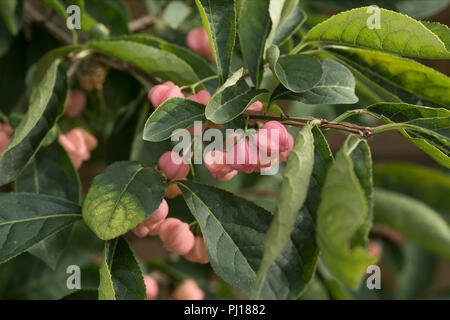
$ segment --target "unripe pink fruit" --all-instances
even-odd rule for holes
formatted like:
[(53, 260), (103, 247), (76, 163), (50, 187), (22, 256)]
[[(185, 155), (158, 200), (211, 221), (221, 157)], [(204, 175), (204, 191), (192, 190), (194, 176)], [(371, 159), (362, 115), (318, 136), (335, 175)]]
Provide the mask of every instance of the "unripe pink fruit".
[(191, 280), (192, 279), (187, 279), (182, 282), (175, 291), (174, 290), (173, 296), (175, 300), (203, 300), (204, 296), (204, 293), (202, 289), (198, 287), (198, 286), (195, 281)]
[(151, 300), (157, 297), (159, 290), (158, 284), (157, 283), (152, 277), (148, 275), (144, 275), (144, 281), (146, 288), (146, 292), (148, 300)]
[(189, 48), (196, 53), (206, 58), (211, 61), (215, 60), (214, 59), (207, 32), (203, 27), (193, 29), (188, 33), (186, 38), (186, 42)]
[(202, 90), (197, 93), (197, 94), (189, 96), (188, 99), (189, 99), (201, 104), (206, 105), (208, 104), (211, 98), (211, 97), (210, 93), (206, 90)]
[(382, 253), (382, 248), (376, 241), (370, 240), (368, 242), (368, 251), (370, 255), (378, 259), (377, 260), (377, 261), (381, 259)]
[(188, 164), (184, 163), (182, 157), (178, 154), (172, 151), (168, 151), (161, 156), (158, 162), (159, 167), (162, 171), (167, 179), (171, 180), (184, 179), (188, 175), (190, 168)]
[(252, 173), (255, 169), (257, 165), (258, 159), (257, 149), (255, 145), (250, 145), (248, 141), (244, 137), (237, 142), (232, 151), (227, 152), (226, 158), (227, 160), (227, 164), (233, 169), (247, 173)]
[(136, 236), (142, 238), (147, 236), (148, 234), (153, 235), (157, 235), (159, 230), (160, 225), (168, 215), (169, 208), (167, 203), (165, 199), (163, 199), (160, 205), (157, 210), (156, 210), (147, 217), (132, 230)]
[(280, 162), (282, 162), (287, 161), (287, 160), (292, 149), (294, 145), (294, 139), (292, 135), (288, 133), (288, 138), (287, 149), (284, 151), (280, 152)]
[(81, 167), (82, 163), (90, 158), (90, 152), (97, 147), (97, 141), (95, 137), (80, 128), (76, 128), (65, 134), (59, 136), (58, 141), (63, 147), (66, 151), (72, 162), (75, 168), (78, 169)]
[(217, 150), (212, 150), (205, 154), (204, 159), (205, 166), (210, 172), (213, 178), (217, 179), (221, 181), (228, 181), (232, 179), (238, 172), (225, 163), (226, 161), (226, 154), (221, 151)]
[(280, 122), (276, 121), (267, 121), (260, 130), (267, 130), (267, 136), (269, 141), (273, 139), (271, 138), (276, 136), (278, 132), (278, 141), (279, 149), (281, 152), (287, 150), (288, 148), (289, 141), (288, 140), (288, 133), (286, 129)]
[(184, 256), (188, 261), (204, 264), (208, 263), (209, 259), (207, 253), (206, 248), (203, 237), (195, 237), (195, 241), (194, 246), (189, 253)]
[(8, 145), (11, 139), (10, 137), (13, 132), (13, 128), (8, 124), (4, 123), (6, 124), (0, 124), (0, 153), (2, 152), (4, 148)]
[(70, 89), (72, 90), (69, 90), (65, 104), (65, 115), (72, 117), (77, 115), (83, 111), (87, 103), (87, 99), (85, 94), (83, 91), (75, 89)]
[(248, 107), (247, 110), (248, 111), (260, 112), (264, 110), (264, 107), (261, 101), (257, 101), (255, 102)]
[(162, 84), (154, 86), (148, 93), (148, 97), (154, 107), (158, 108), (162, 103), (171, 98), (185, 98), (179, 87), (172, 82), (168, 81)]
[(160, 238), (163, 243), (163, 247), (167, 250), (181, 255), (185, 255), (193, 248), (194, 244), (194, 235), (190, 230), (188, 224), (183, 222), (178, 219), (174, 218), (169, 218), (164, 220), (159, 229), (159, 234)]

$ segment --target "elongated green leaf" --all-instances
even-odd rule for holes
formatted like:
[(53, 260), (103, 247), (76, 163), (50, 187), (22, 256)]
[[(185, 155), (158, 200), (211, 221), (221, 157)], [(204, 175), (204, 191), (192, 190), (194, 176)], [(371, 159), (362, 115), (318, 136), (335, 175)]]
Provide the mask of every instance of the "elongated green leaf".
[(368, 13), (368, 7), (363, 7), (338, 14), (311, 29), (304, 39), (304, 43), (319, 41), (331, 42), (374, 49), (412, 57), (438, 59), (445, 59), (450, 57), (450, 53), (446, 48), (441, 39), (419, 22), (407, 16), (391, 11), (384, 9), (380, 9), (380, 28), (369, 29), (367, 25), (371, 16), (375, 17), (373, 12)]
[(450, 135), (449, 131), (450, 123), (450, 111), (443, 108), (433, 108), (403, 104), (380, 103), (369, 107), (368, 111), (382, 120), (389, 124), (394, 123), (403, 123), (410, 126), (405, 130), (400, 128), (399, 132), (409, 140), (429, 155), (438, 162), (446, 167), (450, 167), (449, 154), (450, 156)]
[(270, 0), (269, 7), (269, 14), (271, 22), (271, 28), (266, 40), (265, 47), (264, 52), (272, 45), (277, 29), (282, 22), (298, 3), (298, 0)]
[(450, 225), (450, 199), (447, 194), (450, 194), (450, 178), (449, 174), (439, 170), (407, 163), (388, 162), (374, 165), (374, 182), (377, 187), (398, 192), (417, 199), (438, 211)]
[(291, 38), (300, 28), (306, 20), (307, 17), (306, 14), (300, 7), (296, 6), (287, 18), (281, 23), (277, 29), (273, 40), (273, 44), (277, 45), (281, 45), (287, 40)]
[(205, 109), (204, 105), (198, 103), (188, 99), (178, 98), (171, 98), (166, 101), (157, 108), (151, 115), (146, 122), (143, 134), (143, 139), (152, 142), (159, 142), (170, 138), (173, 133), (176, 129), (185, 129), (194, 125), (195, 120), (196, 121), (206, 122), (205, 113)]
[(294, 229), (297, 218), (306, 198), (314, 163), (314, 144), (313, 140), (312, 127), (308, 123), (299, 133), (296, 139), (295, 144), (290, 154), (286, 168), (283, 175), (283, 181), (280, 194), (278, 201), (278, 208), (267, 234), (264, 253), (262, 262), (257, 274), (257, 277), (253, 286), (251, 295), (254, 299), (263, 297), (267, 294), (267, 290), (262, 291), (267, 275), (267, 271), (277, 258), (283, 251), (289, 242), (292, 233)]
[(320, 196), (321, 190), (325, 182), (327, 171), (333, 162), (334, 161), (331, 150), (325, 137), (320, 129), (315, 126), (312, 131), (314, 138), (314, 165), (313, 170), (309, 184), (309, 188), (305, 204), (315, 223), (317, 219), (317, 212), (320, 201)]
[(224, 83), (228, 76), (230, 70), (231, 60), (236, 38), (236, 17), (235, 0), (195, 0), (202, 18), (203, 24), (208, 34), (210, 41), (214, 57), (216, 61), (217, 69), (219, 77), (221, 83)]
[[(262, 259), (266, 234), (272, 220), (272, 215), (263, 209), (248, 201), (237, 197), (230, 193), (205, 185), (198, 184), (190, 181), (180, 181), (178, 184), (183, 193), (183, 197), (192, 213), (199, 223), (205, 242), (210, 262), (216, 273), (233, 286), (249, 293)], [(317, 254), (313, 243), (314, 227), (307, 211), (303, 211), (299, 216), (289, 244), (268, 271), (266, 288), (271, 291), (267, 293), (267, 298), (274, 299), (278, 295), (282, 297), (292, 299), (303, 283), (311, 277), (312, 270), (309, 263)], [(270, 285), (274, 286), (271, 290)]]
[(14, 0), (8, 0), (10, 1), (5, 1), (0, 8), (0, 16), (4, 21), (7, 27), (12, 35), (16, 35), (18, 32), (18, 23), (16, 20), (16, 13), (17, 7), (21, 8), (20, 1)]
[(65, 228), (81, 218), (80, 208), (77, 204), (50, 196), (44, 195), (21, 193), (0, 193), (0, 264), (12, 258), (25, 251), (40, 241)]
[(66, 77), (63, 66), (60, 66), (61, 59), (74, 48), (71, 47), (64, 47), (50, 52), (41, 59), (37, 66), (33, 86), (28, 112), (16, 130), (10, 142), (0, 155), (0, 186), (10, 182), (16, 178), (18, 174), (22, 171), (41, 146), (45, 137), (59, 118), (64, 113), (64, 104), (67, 92), (67, 86)]
[[(191, 66), (191, 67), (196, 73), (200, 79), (202, 79), (216, 75), (214, 68), (202, 58), (186, 48), (166, 41), (162, 39), (146, 34), (135, 34), (133, 35), (128, 35), (117, 38), (117, 40), (124, 40), (139, 43), (158, 48), (162, 50), (173, 54), (184, 61)], [(212, 93), (217, 87), (218, 83), (217, 79), (213, 79), (204, 83), (205, 87)], [(202, 89), (202, 85), (200, 85), (196, 88)]]
[(374, 218), (376, 222), (386, 225), (402, 234), (409, 239), (423, 247), (445, 258), (450, 259), (450, 227), (440, 215), (422, 202), (399, 193), (376, 188), (375, 197), (375, 214)]
[(236, 118), (242, 113), (244, 112), (247, 107), (257, 100), (259, 96), (267, 92), (267, 90), (250, 88), (243, 78), (237, 77), (241, 71), (238, 71), (231, 77), (226, 82), (223, 86), (219, 88), (215, 95), (211, 99), (206, 107), (205, 115), (207, 119), (219, 124), (223, 124), (231, 121)]
[[(410, 242), (407, 242), (401, 247), (404, 260), (403, 268), (402, 268), (396, 281), (395, 296), (396, 299), (409, 300), (420, 298), (421, 294), (431, 285), (434, 279), (437, 265), (436, 256), (415, 244)], [(410, 280), (414, 278), (414, 282)]]
[(189, 85), (200, 80), (192, 68), (186, 62), (179, 58), (174, 54), (146, 45), (139, 43), (121, 40), (115, 41), (104, 41), (92, 42), (88, 47), (95, 51), (115, 58), (128, 63), (143, 70), (149, 74), (165, 80), (169, 80), (181, 85)]
[(248, 70), (254, 85), (259, 89), (263, 74), (263, 59), (266, 40), (271, 28), (271, 22), (269, 12), (269, 8), (270, 0), (262, 0), (258, 1), (244, 0), (241, 3), (241, 10), (239, 16), (238, 31), (241, 49), (245, 65)]
[(137, 162), (131, 161), (115, 162), (108, 167), (99, 175), (95, 178), (83, 204), (83, 217), (88, 226), (92, 229), (97, 236), (103, 240), (107, 240), (115, 238), (125, 233), (134, 227), (159, 207), (165, 192), (165, 182), (163, 177), (152, 168), (145, 168)]
[[(428, 100), (447, 107), (450, 103), (450, 78), (443, 74), (437, 71), (412, 60), (385, 53), (360, 49), (334, 46), (327, 48), (345, 58), (347, 62), (376, 83), (384, 87), (391, 92), (396, 95), (405, 102), (418, 104), (422, 100)], [(401, 94), (403, 90), (408, 93), (417, 96), (416, 100), (411, 100), (410, 95)]]
[(146, 290), (141, 270), (132, 251), (124, 238), (120, 237), (106, 242), (100, 272), (100, 276), (101, 282), (99, 288), (99, 300), (147, 300)]
[[(350, 136), (336, 156), (335, 162), (328, 171), (321, 195), (321, 201), (318, 209), (317, 228), (318, 232), (317, 240), (325, 262), (332, 274), (348, 286), (356, 289), (367, 266), (374, 262), (374, 257), (370, 256), (365, 248), (367, 239), (363, 239), (362, 235), (367, 226), (370, 215), (370, 203), (367, 196), (366, 183), (363, 178), (363, 168), (357, 169), (352, 156), (353, 151), (362, 152), (367, 146), (366, 142)], [(366, 171), (372, 169), (365, 167)], [(366, 173), (366, 177), (371, 175)]]
[(299, 93), (293, 93), (280, 86), (276, 89), (272, 95), (272, 100), (286, 99), (291, 100), (297, 100), (307, 104), (352, 104), (358, 102), (358, 98), (355, 94), (355, 80), (353, 74), (343, 65), (335, 61), (325, 59), (321, 61), (323, 71), (323, 75), (319, 83), (309, 90)]
[(57, 142), (49, 146), (41, 148), (34, 158), (18, 177), (16, 181), (16, 191), (20, 192), (37, 193), (50, 195), (69, 200), (78, 204), (81, 199), (81, 187), (78, 175), (70, 159), (62, 147)]
[(311, 55), (304, 55), (300, 54), (294, 55), (289, 55), (279, 58), (280, 50), (274, 45), (268, 49), (267, 55), (271, 68), (274, 74), (287, 89), (294, 92), (302, 92), (314, 88), (322, 78), (323, 74), (322, 65), (318, 59)]

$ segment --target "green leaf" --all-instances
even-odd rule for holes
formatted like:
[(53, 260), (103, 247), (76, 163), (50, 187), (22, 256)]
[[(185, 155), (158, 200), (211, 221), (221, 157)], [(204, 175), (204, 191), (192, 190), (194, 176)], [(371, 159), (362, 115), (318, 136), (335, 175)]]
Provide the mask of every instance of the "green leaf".
[(354, 152), (367, 154), (367, 142), (358, 139), (351, 135), (346, 141), (344, 145), (337, 155), (334, 163), (328, 171), (321, 195), (321, 201), (318, 208), (317, 227), (317, 240), (325, 262), (333, 275), (349, 287), (356, 289), (360, 282), (361, 277), (368, 266), (374, 262), (374, 257), (370, 256), (365, 247), (367, 239), (363, 239), (362, 235), (366, 229), (370, 215), (370, 202), (367, 196), (367, 187), (368, 183), (364, 181), (370, 174), (362, 171), (372, 170), (365, 165), (359, 169), (358, 164), (354, 162), (353, 157), (360, 158), (360, 155), (353, 155)]
[(105, 242), (105, 246), (100, 271), (99, 300), (147, 300), (146, 289), (140, 267), (132, 251), (127, 242), (123, 237)]
[[(299, 133), (296, 139), (295, 144), (288, 159), (287, 165), (283, 175), (283, 182), (281, 186), (281, 191), (278, 200), (278, 208), (267, 234), (263, 258), (251, 293), (251, 298), (266, 298), (270, 291), (265, 288), (266, 282), (270, 282), (267, 272), (284, 250), (290, 241), (291, 235), (295, 228), (297, 218), (306, 198), (314, 163), (314, 144), (313, 140), (312, 127), (308, 123)], [(301, 288), (295, 296), (296, 297), (301, 292)], [(302, 290), (306, 285), (308, 283), (303, 283)], [(273, 292), (276, 298), (278, 292)], [(313, 226), (312, 221), (309, 226)], [(300, 220), (300, 228), (302, 224)]]
[(178, 29), (179, 27), (185, 20), (189, 15), (191, 10), (191, 8), (181, 1), (173, 1), (169, 3), (165, 9), (163, 16), (163, 20), (173, 29)]
[(445, 45), (448, 51), (450, 48), (450, 29), (445, 25), (435, 22), (421, 21), (421, 23), (429, 29), (436, 35), (438, 36)]
[(289, 55), (279, 58), (280, 52), (278, 47), (272, 44), (267, 53), (267, 57), (271, 68), (274, 74), (284, 86), (291, 91), (296, 92), (302, 92), (311, 89), (317, 85), (322, 78), (323, 74), (322, 66), (319, 60), (313, 56), (300, 54), (296, 55)]
[(113, 57), (141, 69), (145, 72), (151, 75), (165, 80), (169, 80), (181, 85), (189, 85), (200, 80), (192, 68), (183, 60), (171, 53), (144, 44), (121, 40), (113, 41), (100, 41), (91, 43), (88, 48), (105, 55)]
[(450, 260), (450, 227), (440, 215), (422, 202), (399, 193), (376, 188), (375, 197), (374, 217), (375, 221), (391, 228), (402, 234), (407, 238), (432, 252), (445, 258)]
[(16, 191), (51, 195), (72, 201), (72, 202), (79, 203), (81, 199), (81, 187), (78, 174), (64, 149), (57, 142), (47, 147), (42, 147), (29, 164), (16, 179)]
[(62, 298), (61, 300), (97, 300), (99, 294), (98, 290), (88, 289), (80, 289), (82, 290), (77, 290), (74, 292)]
[[(124, 40), (139, 43), (158, 48), (162, 50), (170, 53), (175, 55), (179, 58), (185, 61), (196, 73), (200, 79), (207, 78), (216, 75), (216, 73), (209, 63), (208, 63), (202, 58), (194, 53), (190, 50), (184, 47), (171, 43), (159, 38), (150, 35), (144, 34), (134, 34), (120, 37), (116, 40)], [(218, 83), (217, 79), (213, 79), (204, 83), (205, 87), (211, 92), (215, 91)], [(197, 88), (203, 88), (201, 84)]]
[(406, 163), (401, 163), (390, 162), (374, 165), (374, 182), (377, 187), (401, 193), (420, 200), (440, 213), (449, 225), (450, 223), (450, 199), (447, 194), (450, 194), (450, 178), (448, 174), (439, 170), (434, 169), (427, 167)]
[[(446, 106), (450, 105), (450, 78), (443, 74), (433, 69), (412, 60), (385, 53), (361, 49), (333, 46), (326, 49), (335, 53), (344, 58), (346, 62), (350, 64), (370, 79), (392, 93), (396, 95), (404, 102), (418, 104), (423, 100), (427, 100)], [(416, 97), (412, 101), (410, 95), (414, 95)]]
[[(369, 107), (367, 110), (373, 115), (378, 117), (385, 122), (389, 124), (393, 124), (398, 123), (399, 128), (396, 128), (402, 135), (429, 155), (443, 166), (450, 167), (449, 155), (450, 153), (450, 136), (449, 132), (450, 122), (450, 111), (443, 108), (434, 108), (404, 104), (381, 103)], [(407, 130), (403, 129), (402, 125), (407, 126)]]
[(273, 40), (273, 44), (278, 45), (282, 45), (296, 33), (307, 19), (306, 13), (298, 6), (296, 6), (287, 18), (279, 25), (277, 29)]
[(205, 114), (205, 106), (189, 99), (177, 98), (171, 98), (166, 101), (157, 108), (151, 115), (146, 122), (142, 139), (153, 142), (159, 142), (168, 139), (176, 129), (185, 129), (194, 125), (194, 121), (199, 121), (203, 122), (206, 121)]
[(172, 147), (171, 140), (165, 140), (161, 142), (152, 142), (146, 141), (142, 139), (143, 133), (144, 132), (140, 132), (135, 138), (132, 145), (131, 151), (130, 160), (137, 161), (147, 166), (151, 166), (157, 164), (159, 159), (165, 151), (170, 151)]
[(44, 195), (20, 193), (0, 193), (0, 264), (12, 258), (25, 251), (40, 241), (62, 230), (81, 218), (80, 208), (77, 204), (50, 196)]
[(52, 235), (33, 246), (28, 250), (29, 253), (40, 259), (44, 262), (51, 268), (55, 270), (61, 257), (66, 249), (70, 239), (71, 235), (72, 228), (69, 227), (57, 233)]
[[(197, 220), (202, 231), (211, 265), (217, 274), (234, 287), (245, 292), (249, 292), (254, 281), (263, 256), (266, 234), (273, 216), (265, 210), (246, 200), (237, 197), (232, 194), (210, 186), (198, 184), (190, 181), (179, 181), (178, 184), (183, 193), (183, 197), (192, 213)], [(283, 253), (270, 269), (267, 277), (274, 286), (279, 295), (291, 299), (303, 282), (303, 277), (309, 278), (310, 270), (304, 266), (300, 256), (307, 257), (308, 262), (317, 253), (308, 251), (314, 238), (310, 236), (315, 232), (308, 214), (305, 210), (299, 217), (290, 242)]]
[(88, 14), (84, 13), (82, 21), (83, 26), (88, 28), (93, 23), (93, 19), (102, 23), (107, 26), (111, 33), (112, 36), (116, 36), (128, 33), (128, 24), (131, 18), (130, 13), (128, 10), (128, 6), (122, 1), (108, 0), (98, 0), (96, 1), (85, 1), (85, 10)]
[(131, 161), (123, 161), (114, 163), (108, 167), (99, 175), (94, 179), (84, 202), (83, 207), (83, 217), (88, 226), (92, 229), (97, 236), (103, 240), (107, 240), (115, 238), (125, 233), (133, 228), (158, 208), (163, 198), (165, 191), (165, 179), (153, 169), (149, 167), (145, 168), (137, 162)]
[(0, 186), (10, 182), (16, 178), (18, 174), (22, 171), (41, 146), (44, 139), (47, 134), (52, 128), (64, 111), (64, 104), (67, 92), (67, 84), (65, 70), (64, 66), (60, 66), (61, 60), (74, 47), (63, 47), (47, 53), (38, 63), (33, 84), (33, 90), (30, 99), (29, 107), (26, 115), (16, 130), (10, 142), (0, 155)]
[(15, 36), (18, 33), (19, 29), (18, 23), (16, 15), (16, 10), (18, 9), (22, 10), (22, 5), (16, 0), (9, 0), (5, 2), (0, 6), (0, 16), (4, 21), (11, 34)]
[(216, 62), (219, 78), (221, 83), (224, 83), (228, 76), (230, 69), (232, 55), (236, 37), (236, 17), (235, 0), (196, 0), (202, 19), (203, 24), (210, 40), (212, 51)]
[[(413, 243), (407, 242), (401, 247), (405, 262), (396, 280), (395, 299), (404, 300), (421, 299), (421, 294), (432, 284), (436, 274), (437, 261), (436, 256)], [(414, 278), (414, 282), (410, 280)]]
[(241, 49), (245, 66), (248, 70), (254, 85), (259, 89), (263, 75), (263, 60), (266, 40), (271, 28), (271, 22), (269, 12), (269, 8), (270, 0), (262, 0), (258, 1), (246, 0), (241, 0), (241, 10), (239, 16), (238, 31)]
[(323, 75), (319, 83), (309, 90), (299, 93), (295, 93), (289, 92), (286, 88), (279, 86), (272, 95), (272, 100), (288, 99), (289, 100), (297, 100), (306, 104), (352, 104), (357, 103), (359, 99), (355, 94), (355, 79), (352, 73), (343, 65), (335, 61), (324, 59), (321, 62), (323, 71)]
[(448, 59), (450, 55), (441, 39), (419, 22), (407, 16), (391, 11), (384, 9), (380, 9), (380, 29), (369, 29), (366, 24), (373, 13), (367, 13), (368, 7), (363, 7), (338, 14), (311, 29), (306, 35), (303, 42), (307, 43), (320, 41), (336, 43), (374, 49), (406, 56), (422, 58), (441, 59)]
[(288, 17), (292, 12), (298, 5), (299, 0), (271, 0), (269, 6), (269, 13), (271, 21), (271, 29), (267, 37), (265, 47), (265, 51), (272, 45), (277, 31), (279, 27)]
[(242, 69), (240, 69), (229, 78), (218, 90), (211, 99), (206, 107), (205, 115), (207, 119), (219, 124), (223, 124), (231, 121), (236, 118), (245, 111), (247, 107), (257, 100), (259, 96), (267, 92), (267, 90), (257, 89), (251, 88), (242, 77)]

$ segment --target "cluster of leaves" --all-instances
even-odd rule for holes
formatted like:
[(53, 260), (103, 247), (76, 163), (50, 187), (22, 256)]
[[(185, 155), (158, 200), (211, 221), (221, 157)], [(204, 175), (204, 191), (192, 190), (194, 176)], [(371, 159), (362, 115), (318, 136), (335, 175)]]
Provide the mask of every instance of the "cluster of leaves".
[[(166, 39), (146, 34), (127, 34), (129, 18), (121, 1), (71, 1), (45, 0), (47, 5), (67, 19), (64, 7), (74, 2), (82, 8), (82, 30), (90, 36), (88, 41), (77, 45), (79, 35), (74, 31), (73, 44), (52, 49), (38, 60), (30, 58), (29, 70), (18, 69), (28, 77), (29, 101), (26, 113), (10, 112), (24, 88), (9, 88), (12, 98), (1, 103), (2, 116), (16, 129), (12, 140), (0, 155), (0, 185), (14, 184), (14, 192), (0, 193), (0, 290), (24, 286), (20, 280), (2, 281), (18, 266), (23, 267), (33, 254), (55, 269), (69, 262), (89, 266), (86, 245), (74, 244), (70, 236), (73, 225), (89, 226), (97, 238), (104, 241), (99, 277), (85, 286), (101, 299), (146, 299), (141, 267), (123, 236), (156, 209), (163, 198), (167, 182), (155, 168), (159, 155), (171, 148), (170, 138), (173, 130), (189, 128), (195, 120), (210, 121), (231, 128), (246, 128), (249, 118), (298, 122), (294, 147), (283, 172), (273, 177), (239, 176), (228, 184), (210, 181), (201, 166), (194, 166), (195, 178), (178, 182), (183, 198), (174, 201), (189, 222), (196, 221), (204, 238), (212, 269), (225, 282), (257, 299), (290, 299), (318, 297), (350, 298), (360, 286), (365, 270), (376, 261), (366, 250), (373, 221), (388, 226), (419, 246), (411, 244), (406, 249), (413, 262), (430, 253), (450, 260), (449, 178), (445, 173), (413, 166), (392, 165), (373, 167), (370, 148), (365, 138), (389, 130), (396, 130), (446, 169), (450, 168), (450, 78), (412, 59), (450, 59), (449, 29), (443, 25), (415, 20), (396, 11), (415, 1), (378, 1), (389, 8), (380, 10), (381, 29), (369, 29), (367, 7), (357, 8), (322, 20), (314, 11), (318, 1), (272, 0), (196, 0), (192, 6), (176, 1), (165, 7), (158, 1), (148, 1), (150, 9), (167, 24)], [(93, 180), (86, 197), (82, 197), (79, 178), (66, 153), (55, 141), (61, 127), (74, 124), (62, 117), (68, 88), (74, 86), (74, 79), (66, 79), (69, 67), (94, 55), (113, 61), (119, 70), (110, 70), (103, 87), (103, 97), (114, 116), (107, 125), (91, 125), (111, 149), (123, 144), (123, 151), (105, 151), (106, 162), (112, 163)], [(209, 90), (213, 97), (206, 107), (187, 99), (169, 99), (150, 114), (144, 93), (159, 81), (171, 81), (186, 88)], [(0, 33), (8, 35), (0, 44), (0, 66), (21, 46), (23, 1), (11, 1), (1, 8)], [(322, 129), (332, 123), (345, 127), (344, 118), (364, 113), (386, 123), (349, 136), (334, 158)], [(180, 21), (200, 19), (208, 34), (215, 62), (211, 64), (172, 39), (186, 33)], [(299, 101), (304, 105), (349, 105), (348, 110), (332, 121), (300, 119), (284, 113), (275, 102), (285, 100)], [(279, 189), (276, 201), (235, 194), (244, 188), (255, 190)], [(271, 116), (260, 117), (246, 113), (246, 107), (260, 99)], [(358, 6), (361, 1), (322, 1), (344, 10)], [(420, 289), (404, 287), (400, 290), (399, 297), (413, 297)], [(98, 20), (109, 28), (110, 35), (100, 34)], [(11, 297), (28, 297), (32, 296), (12, 290)], [(66, 292), (59, 287), (56, 294), (40, 296), (60, 297)], [(102, 116), (95, 112), (90, 118), (92, 123)], [(34, 273), (43, 273), (44, 266), (38, 265)], [(85, 253), (72, 254), (71, 246)], [(367, 102), (372, 105), (361, 110), (360, 104)]]

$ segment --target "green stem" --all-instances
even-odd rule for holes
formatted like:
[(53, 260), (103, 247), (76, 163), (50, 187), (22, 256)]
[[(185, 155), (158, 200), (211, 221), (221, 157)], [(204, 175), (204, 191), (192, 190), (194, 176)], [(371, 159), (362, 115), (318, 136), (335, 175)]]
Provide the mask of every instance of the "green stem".
[(331, 121), (334, 122), (340, 122), (354, 115), (361, 114), (370, 114), (367, 110), (363, 109), (357, 109), (353, 110), (349, 110), (345, 112), (333, 120)]
[(202, 84), (208, 81), (218, 78), (218, 75), (214, 75), (203, 79), (197, 82), (190, 85), (183, 86), (179, 89), (182, 90), (191, 89), (194, 94), (195, 92), (195, 88), (201, 84)]
[(374, 134), (381, 133), (387, 131), (394, 130), (405, 129), (418, 130), (418, 127), (414, 125), (403, 123), (391, 123), (393, 124), (389, 124), (383, 125), (373, 128), (373, 132)]
[(4, 122), (9, 123), (9, 119), (7, 115), (5, 115), (1, 110), (0, 112), (0, 119)]
[(192, 180), (195, 181), (196, 181), (196, 179), (194, 167), (191, 161), (190, 166), (190, 171), (192, 176)]

